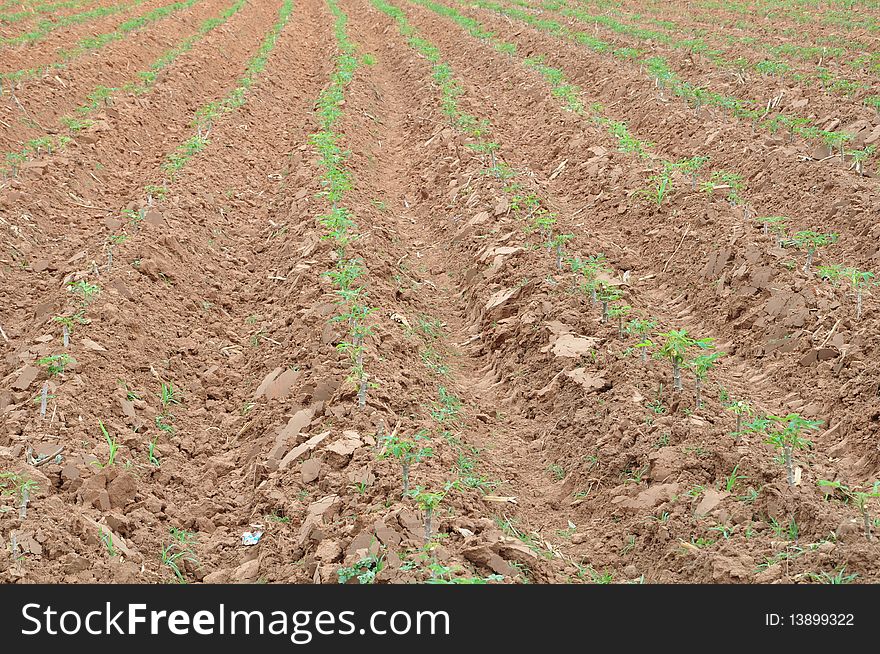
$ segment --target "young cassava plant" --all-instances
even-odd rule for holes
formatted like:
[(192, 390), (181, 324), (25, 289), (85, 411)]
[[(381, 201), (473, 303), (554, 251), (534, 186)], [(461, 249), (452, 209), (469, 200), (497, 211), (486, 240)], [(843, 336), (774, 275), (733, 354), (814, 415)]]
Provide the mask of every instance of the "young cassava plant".
[(668, 359), (672, 365), (674, 388), (679, 391), (683, 390), (681, 375), (681, 368), (686, 360), (688, 351), (696, 347), (705, 349), (711, 346), (714, 340), (713, 338), (694, 339), (688, 335), (687, 330), (671, 330), (657, 335), (664, 340), (655, 356), (664, 359)]
[(822, 425), (821, 421), (808, 420), (796, 413), (790, 413), (785, 416), (768, 416), (769, 422), (767, 426), (769, 433), (765, 442), (782, 451), (783, 459), (787, 474), (788, 485), (795, 486), (795, 477), (793, 459), (793, 451), (810, 447), (812, 443), (802, 437), (804, 433), (811, 430), (816, 430)]
[(383, 451), (378, 458), (383, 459), (391, 457), (397, 459), (400, 464), (402, 473), (403, 495), (406, 496), (409, 492), (410, 469), (412, 465), (433, 455), (433, 449), (422, 444), (428, 438), (421, 432), (416, 434), (411, 438), (397, 435), (396, 430), (383, 439)]

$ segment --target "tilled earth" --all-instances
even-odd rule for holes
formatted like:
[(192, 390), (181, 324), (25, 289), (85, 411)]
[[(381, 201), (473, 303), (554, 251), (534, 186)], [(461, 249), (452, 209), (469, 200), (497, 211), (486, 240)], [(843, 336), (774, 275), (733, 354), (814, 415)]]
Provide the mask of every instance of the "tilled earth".
[[(394, 0), (420, 38), (434, 44), (458, 81), (460, 109), (491, 125), (492, 163), (503, 162), (554, 213), (569, 256), (604, 254), (628, 306), (667, 329), (712, 338), (725, 355), (707, 378), (698, 407), (690, 374), (675, 393), (669, 362), (638, 356), (635, 339), (607, 320), (523, 217), (506, 180), (487, 173), (487, 158), (448, 120), (432, 62), (370, 0), (338, 0), (360, 63), (346, 88), (338, 129), (353, 182), (344, 199), (361, 228), (350, 248), (360, 258), (372, 310), (363, 363), (369, 377), (365, 407), (359, 407), (331, 276), (339, 255), (323, 225), (322, 168), (314, 146), (317, 98), (331, 81), (339, 51), (329, 6), (319, 0), (298, 0), (242, 103), (213, 122), (203, 148), (171, 179), (162, 165), (193, 133), (197, 111), (233, 91), (279, 16), (282, 0), (249, 1), (164, 69), (146, 93), (127, 92), (125, 83), (234, 2), (201, 0), (49, 73), (5, 87), (0, 112), (2, 150), (11, 151), (59, 126), (97, 85), (113, 90), (64, 148), (33, 157), (0, 184), (0, 487), (0, 580), (7, 582), (335, 582), (373, 571), (377, 582), (440, 581), (714, 583), (817, 582), (841, 573), (860, 583), (878, 581), (873, 496), (864, 506), (819, 480), (870, 490), (880, 475), (880, 376), (877, 303), (867, 291), (858, 320), (853, 295), (802, 269), (804, 253), (781, 247), (722, 192), (705, 193), (683, 180), (659, 208), (640, 195), (658, 160), (707, 155), (713, 168), (741, 172), (753, 215), (787, 215), (792, 231), (814, 229), (841, 235), (816, 257), (871, 270), (880, 254), (876, 178), (814, 152), (817, 145), (762, 132), (717, 110), (695, 111), (658, 90), (644, 71), (486, 10), (442, 0), (517, 48), (504, 53), (423, 4)], [(797, 413), (822, 424), (795, 453), (796, 484), (759, 433), (734, 438), (733, 400), (748, 400), (756, 415)], [(654, 147), (651, 158), (625, 153), (599, 123), (565, 109), (540, 74), (521, 62), (534, 55), (564, 70), (586, 104), (597, 103)], [(1, 49), (4, 72), (52, 62), (54, 51), (166, 3), (147, 2), (117, 14), (55, 31), (47, 40)], [(425, 544), (423, 507), (401, 492), (401, 469), (382, 443), (389, 434), (424, 436), (432, 451), (410, 469), (411, 485), (446, 493), (433, 515), (433, 539)], [(829, 98), (813, 88), (797, 95), (799, 111), (834, 120)], [(877, 119), (844, 103), (838, 120), (870, 139)], [(757, 79), (746, 95), (770, 98), (772, 83)], [(263, 532), (256, 544), (242, 544), (244, 532)], [(46, 358), (68, 355), (60, 372)]]

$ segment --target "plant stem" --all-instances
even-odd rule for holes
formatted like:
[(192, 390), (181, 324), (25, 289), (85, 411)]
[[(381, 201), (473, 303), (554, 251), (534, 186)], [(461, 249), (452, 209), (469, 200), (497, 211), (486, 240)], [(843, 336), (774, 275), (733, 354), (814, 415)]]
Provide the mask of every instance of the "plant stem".
[(783, 445), (783, 454), (786, 467), (787, 473), (788, 482), (790, 486), (795, 486), (794, 477), (794, 472), (792, 458), (792, 445)]
[(811, 267), (813, 256), (813, 250), (808, 250), (807, 257), (805, 263), (803, 267), (803, 273), (808, 274)]
[(699, 409), (701, 408), (701, 394), (702, 380), (697, 376), (695, 380), (696, 404), (696, 408)]
[(406, 496), (409, 491), (409, 483), (410, 463), (402, 463), (403, 488), (403, 495)]
[(859, 320), (861, 319), (862, 309), (862, 289), (858, 287), (857, 292), (857, 304), (856, 319)]
[(673, 360), (672, 364), (673, 366), (673, 374), (674, 388), (679, 391), (683, 389), (680, 366), (677, 361)]
[(425, 539), (426, 543), (430, 541), (431, 537), (432, 525), (433, 508), (427, 508), (425, 511)]

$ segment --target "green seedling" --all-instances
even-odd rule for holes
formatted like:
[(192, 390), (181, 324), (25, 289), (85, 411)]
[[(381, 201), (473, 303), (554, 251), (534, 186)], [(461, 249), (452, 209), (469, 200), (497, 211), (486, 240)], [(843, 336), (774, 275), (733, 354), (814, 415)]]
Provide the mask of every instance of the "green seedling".
[(106, 531), (101, 530), (100, 537), (102, 543), (105, 547), (110, 557), (115, 557), (118, 553), (114, 545), (111, 533)]
[(403, 486), (403, 495), (406, 496), (409, 492), (410, 470), (411, 466), (435, 454), (430, 446), (423, 446), (421, 442), (428, 441), (427, 437), (422, 431), (410, 438), (399, 436), (394, 432), (383, 439), (382, 444), (382, 451), (378, 458), (383, 459), (391, 457), (397, 459), (401, 466)]
[(713, 338), (694, 339), (687, 335), (687, 330), (671, 330), (657, 335), (665, 340), (655, 356), (669, 360), (672, 365), (673, 373), (674, 388), (679, 391), (683, 390), (681, 375), (681, 368), (685, 361), (689, 350), (695, 347), (703, 349), (710, 347), (714, 340)]
[(832, 572), (827, 572), (815, 573), (811, 572), (806, 574), (810, 579), (824, 584), (841, 585), (849, 584), (853, 582), (858, 578), (858, 574), (854, 573), (850, 574), (846, 574), (846, 565), (836, 569)]
[(686, 365), (693, 373), (695, 377), (695, 394), (696, 406), (699, 410), (701, 406), (701, 393), (703, 384), (709, 372), (714, 366), (719, 358), (725, 356), (724, 352), (717, 351), (710, 354), (698, 355), (687, 362)]
[(161, 464), (156, 452), (158, 436), (155, 436), (148, 444), (148, 459), (150, 464), (157, 468), (159, 468)]
[(442, 492), (433, 492), (427, 491), (419, 485), (408, 493), (415, 501), (417, 505), (424, 513), (425, 542), (430, 542), (432, 535), (432, 521), (437, 508), (451, 489), (457, 487), (457, 482), (448, 482)]
[(597, 288), (600, 274), (610, 272), (606, 264), (607, 259), (604, 254), (600, 253), (583, 259), (574, 257), (568, 261), (573, 272), (581, 275), (584, 280), (580, 287), (581, 291), (590, 294), (592, 304), (598, 303), (597, 294)]
[(731, 493), (734, 491), (738, 483), (743, 480), (747, 479), (746, 476), (737, 474), (738, 472), (739, 464), (736, 464), (733, 470), (730, 475), (725, 478), (724, 489), (726, 492)]
[(43, 357), (37, 360), (37, 365), (45, 366), (50, 376), (53, 376), (63, 374), (66, 368), (71, 365), (76, 363), (75, 358), (68, 354), (64, 353), (63, 354), (53, 355)]
[(815, 253), (820, 248), (825, 247), (836, 242), (840, 236), (836, 233), (823, 234), (810, 230), (806, 230), (795, 233), (791, 238), (791, 242), (800, 249), (804, 249), (808, 252), (803, 268), (803, 273), (808, 274), (810, 271)]
[(92, 301), (95, 296), (99, 294), (101, 290), (98, 285), (88, 283), (84, 279), (77, 282), (72, 282), (68, 284), (68, 289), (80, 297), (83, 305), (87, 305)]
[(624, 318), (631, 312), (632, 308), (630, 305), (616, 304), (609, 306), (607, 313), (607, 317), (612, 320), (616, 319), (618, 324), (618, 334), (621, 339), (625, 336)]
[(187, 561), (198, 564), (194, 554), (190, 548), (184, 547), (179, 541), (175, 541), (162, 548), (161, 553), (161, 560), (162, 564), (170, 569), (173, 574), (176, 583), (183, 584), (187, 582), (181, 567)]
[(737, 400), (726, 406), (726, 410), (731, 411), (736, 417), (736, 426), (734, 431), (734, 435), (737, 440), (741, 437), (743, 416), (751, 417), (753, 414), (753, 408), (747, 401), (741, 400)]
[(338, 578), (340, 584), (347, 584), (353, 579), (357, 579), (359, 584), (366, 585), (375, 583), (376, 576), (384, 569), (385, 565), (384, 554), (378, 556), (370, 554), (356, 562), (352, 566), (340, 568), (337, 572)]
[(167, 409), (171, 405), (180, 404), (180, 396), (178, 391), (176, 390), (171, 382), (166, 382), (162, 381), (160, 389), (159, 396), (162, 406)]
[(618, 300), (623, 296), (619, 288), (608, 283), (602, 280), (598, 280), (594, 288), (597, 300), (601, 303), (602, 310), (601, 323), (607, 323), (609, 316), (609, 304)]
[(808, 420), (796, 413), (791, 413), (785, 416), (768, 416), (770, 423), (769, 428), (772, 430), (765, 442), (782, 451), (789, 485), (794, 486), (795, 482), (793, 459), (793, 450), (809, 448), (813, 444), (801, 436), (804, 432), (818, 429), (822, 425), (821, 421)]
[(114, 465), (119, 448), (119, 444), (115, 437), (111, 437), (103, 422), (99, 420), (99, 426), (106, 442), (107, 442), (109, 448), (108, 461), (104, 464), (93, 462), (94, 464), (101, 468), (106, 468)]
[(653, 175), (648, 178), (649, 185), (647, 188), (638, 190), (635, 194), (647, 197), (659, 207), (663, 202), (671, 194), (674, 189), (673, 174), (676, 169), (676, 165), (674, 162), (663, 160), (661, 169)]

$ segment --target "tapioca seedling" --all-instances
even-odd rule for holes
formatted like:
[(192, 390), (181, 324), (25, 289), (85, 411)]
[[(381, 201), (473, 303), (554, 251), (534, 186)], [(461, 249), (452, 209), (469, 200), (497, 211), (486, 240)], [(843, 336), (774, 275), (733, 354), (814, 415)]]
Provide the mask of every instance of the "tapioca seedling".
[(803, 271), (806, 275), (810, 272), (815, 254), (819, 248), (825, 247), (836, 242), (839, 238), (838, 233), (830, 233), (824, 234), (809, 230), (804, 230), (796, 233), (791, 237), (791, 241), (796, 247), (807, 251), (807, 256), (803, 267)]
[(95, 296), (99, 294), (101, 290), (98, 285), (88, 283), (84, 279), (77, 282), (72, 282), (68, 284), (68, 290), (72, 292), (80, 297), (83, 305), (89, 304)]
[(681, 375), (681, 368), (685, 361), (689, 350), (695, 347), (704, 349), (710, 347), (715, 339), (711, 338), (695, 339), (689, 337), (686, 330), (671, 330), (657, 335), (664, 340), (655, 356), (669, 360), (672, 365), (673, 373), (674, 388), (679, 391), (683, 390)]
[(704, 192), (711, 193), (718, 189), (727, 190), (726, 199), (733, 205), (739, 204), (741, 200), (739, 193), (743, 190), (744, 186), (741, 175), (723, 170), (718, 170), (713, 173), (709, 180), (702, 183), (700, 187)]
[(549, 240), (548, 246), (555, 251), (556, 259), (556, 270), (562, 270), (563, 266), (563, 249), (565, 244), (574, 238), (574, 234), (558, 234)]
[(378, 556), (370, 554), (356, 562), (351, 566), (340, 568), (337, 572), (338, 579), (340, 584), (347, 584), (351, 580), (356, 578), (361, 585), (366, 585), (373, 584), (377, 576), (385, 566), (385, 558), (384, 554)]
[(875, 274), (867, 271), (861, 271), (855, 268), (849, 267), (845, 267), (839, 264), (833, 264), (826, 266), (818, 266), (816, 269), (821, 279), (830, 281), (833, 285), (841, 278), (847, 279), (856, 294), (856, 320), (860, 319), (862, 314), (863, 294), (865, 288), (874, 283)]
[(609, 306), (607, 313), (609, 319), (613, 320), (617, 319), (618, 329), (618, 335), (622, 340), (625, 336), (624, 318), (631, 312), (632, 308), (630, 305), (618, 304)]
[(687, 362), (687, 367), (693, 372), (695, 379), (695, 402), (698, 409), (702, 407), (701, 396), (702, 386), (709, 372), (714, 366), (719, 358), (725, 355), (725, 353), (717, 351), (710, 354), (698, 355)]
[(777, 246), (781, 245), (782, 237), (786, 230), (786, 222), (787, 218), (782, 216), (759, 216), (754, 218), (755, 221), (762, 225), (762, 230), (765, 235), (775, 234)]
[(581, 284), (581, 290), (590, 294), (592, 303), (596, 304), (598, 300), (596, 286), (598, 282), (598, 277), (600, 273), (608, 271), (606, 264), (606, 256), (602, 253), (582, 259), (574, 257), (568, 261), (573, 272), (581, 274), (585, 281)]
[(743, 416), (750, 417), (753, 415), (753, 408), (746, 400), (736, 400), (725, 407), (727, 410), (732, 412), (736, 417), (736, 426), (733, 434), (736, 440), (739, 440), (742, 432)]
[(457, 482), (448, 482), (445, 486), (444, 490), (440, 492), (434, 492), (426, 491), (422, 486), (418, 486), (410, 491), (409, 494), (414, 500), (419, 508), (424, 514), (424, 525), (425, 541), (430, 542), (432, 535), (432, 522), (437, 508), (451, 489), (457, 487)]
[(795, 486), (795, 477), (793, 459), (793, 450), (809, 448), (813, 444), (802, 436), (804, 432), (818, 429), (822, 425), (821, 421), (808, 420), (796, 413), (791, 413), (785, 416), (768, 416), (770, 422), (770, 432), (765, 442), (782, 451), (784, 464), (786, 469), (788, 482), (790, 486)]
[(634, 346), (640, 349), (640, 358), (642, 363), (646, 363), (649, 349), (653, 347), (653, 343), (648, 336), (657, 326), (657, 322), (653, 320), (641, 319), (632, 319), (627, 324), (624, 331), (642, 340)]
[(445, 386), (440, 386), (438, 390), (439, 394), (439, 401), (434, 403), (431, 413), (433, 419), (442, 424), (452, 422), (456, 420), (463, 404), (458, 397), (448, 391)]
[(696, 156), (680, 161), (675, 164), (684, 174), (690, 177), (692, 190), (697, 188), (697, 176), (699, 172), (703, 167), (709, 161), (709, 157), (705, 156)]
[(877, 145), (872, 145), (865, 148), (847, 151), (847, 154), (851, 156), (852, 160), (850, 167), (851, 170), (855, 170), (857, 174), (864, 175), (864, 163), (876, 150)]
[(53, 355), (43, 357), (37, 360), (37, 365), (45, 366), (50, 376), (62, 374), (68, 365), (76, 364), (75, 358), (68, 354), (64, 353), (63, 354)]
[(36, 490), (38, 486), (37, 482), (31, 479), (27, 475), (10, 472), (0, 472), (0, 497), (12, 497), (18, 506), (26, 505), (32, 492)]
[(410, 471), (411, 466), (433, 455), (433, 448), (421, 444), (428, 440), (427, 436), (422, 432), (416, 434), (411, 438), (400, 436), (393, 432), (382, 440), (382, 451), (378, 458), (383, 459), (394, 457), (400, 463), (402, 474), (403, 495), (405, 496), (409, 493)]
[(623, 296), (619, 288), (599, 279), (595, 287), (596, 298), (601, 303), (602, 309), (601, 323), (607, 323), (609, 316), (609, 304), (618, 300)]
[(853, 139), (853, 135), (842, 132), (837, 132), (821, 131), (820, 135), (823, 141), (832, 153), (836, 151), (838, 152), (842, 163), (844, 162), (846, 153), (845, 147), (847, 143)]

